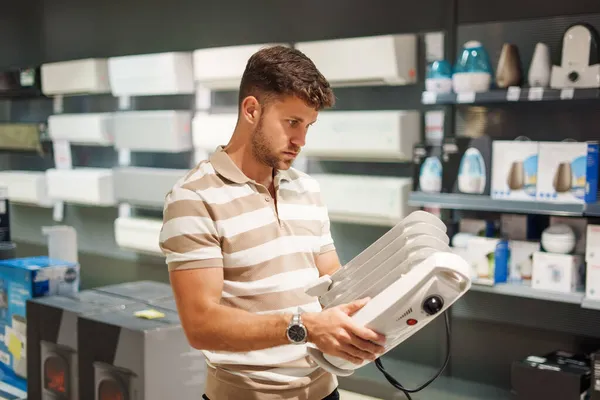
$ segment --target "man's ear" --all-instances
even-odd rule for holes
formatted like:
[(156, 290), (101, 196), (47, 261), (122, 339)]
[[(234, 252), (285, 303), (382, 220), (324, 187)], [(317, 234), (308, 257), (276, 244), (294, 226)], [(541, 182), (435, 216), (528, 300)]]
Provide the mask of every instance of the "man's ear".
[(257, 99), (253, 96), (248, 96), (242, 101), (241, 108), (241, 112), (243, 119), (247, 121), (248, 123), (253, 125), (258, 123), (260, 119), (260, 114), (262, 110), (261, 106)]

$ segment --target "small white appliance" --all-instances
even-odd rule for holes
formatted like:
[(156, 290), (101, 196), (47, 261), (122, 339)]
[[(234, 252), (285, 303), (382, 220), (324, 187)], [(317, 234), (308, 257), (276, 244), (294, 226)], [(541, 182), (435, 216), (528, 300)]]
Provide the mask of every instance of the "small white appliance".
[(540, 42), (536, 44), (528, 74), (528, 82), (531, 87), (546, 87), (550, 84), (550, 79), (552, 66), (549, 46), (544, 43)]
[(50, 169), (46, 171), (47, 181), (50, 198), (76, 204), (104, 206), (111, 206), (116, 204), (113, 185), (113, 170), (109, 168), (99, 168), (83, 167), (85, 168), (65, 169)]
[(262, 44), (253, 44), (196, 49), (193, 53), (193, 58), (194, 78), (197, 84), (202, 87), (214, 90), (237, 90), (241, 82), (241, 78), (246, 67), (247, 62), (252, 55), (261, 49), (278, 45), (289, 47), (289, 44), (279, 43), (266, 43)]
[(563, 36), (561, 64), (552, 66), (551, 80), (550, 85), (554, 88), (595, 88), (600, 87), (600, 57), (598, 33), (592, 26), (585, 24), (575, 24), (567, 29)]
[(86, 59), (65, 61), (45, 64), (41, 65), (42, 91), (46, 96), (63, 95), (98, 94), (110, 93), (110, 83), (108, 77), (108, 66), (107, 59), (97, 58), (99, 59)]
[[(452, 253), (448, 247), (449, 241), (444, 223), (432, 214), (422, 211), (415, 211), (405, 218), (379, 239), (331, 276), (326, 275), (306, 289), (307, 294), (319, 297), (324, 309), (343, 303), (367, 297), (372, 299), (352, 317), (354, 321), (386, 336), (385, 354), (415, 334), (434, 319), (444, 314), (447, 309), (470, 289), (471, 283), (468, 263), (461, 257)], [(324, 354), (314, 346), (309, 346), (309, 354), (322, 368), (336, 375), (346, 376), (368, 363), (357, 365), (336, 357)], [(328, 295), (335, 290), (336, 296)]]
[(49, 116), (48, 121), (48, 127), (49, 135), (52, 140), (64, 140), (74, 144), (109, 146), (113, 144), (114, 137), (113, 118), (113, 113), (78, 113), (74, 114), (57, 114)]
[(386, 160), (411, 160), (413, 147), (420, 140), (421, 132), (421, 117), (419, 111), (376, 110), (378, 111), (329, 111), (321, 112), (316, 123), (310, 127), (306, 143), (302, 150), (302, 154), (313, 157), (320, 157), (334, 159), (361, 159), (381, 161)]
[(209, 152), (213, 152), (218, 146), (225, 146), (230, 140), (236, 125), (238, 117), (236, 113), (212, 113), (196, 112), (192, 121), (192, 135), (193, 145), (196, 150), (201, 150)]
[(108, 59), (109, 76), (112, 94), (116, 96), (138, 96), (159, 95), (194, 94), (193, 65), (191, 52), (166, 52), (168, 53), (147, 54), (113, 57)]
[(127, 217), (120, 217), (115, 220), (115, 239), (118, 246), (122, 248), (142, 253), (157, 255), (163, 255), (159, 246), (159, 237), (162, 226), (162, 220), (158, 219)]
[(17, 203), (34, 205), (44, 207), (52, 207), (52, 202), (48, 195), (46, 179), (46, 175), (44, 171), (0, 171), (0, 187), (6, 187), (8, 191), (8, 197), (11, 202)]
[(346, 38), (295, 43), (295, 47), (308, 56), (333, 86), (390, 85), (404, 85), (416, 83), (417, 79), (417, 48), (418, 44), (417, 35), (413, 34), (399, 34), (364, 37)]
[(557, 224), (550, 226), (543, 231), (541, 237), (541, 244), (545, 251), (552, 253), (563, 254), (569, 254), (575, 249), (577, 238), (572, 228), (565, 224)]

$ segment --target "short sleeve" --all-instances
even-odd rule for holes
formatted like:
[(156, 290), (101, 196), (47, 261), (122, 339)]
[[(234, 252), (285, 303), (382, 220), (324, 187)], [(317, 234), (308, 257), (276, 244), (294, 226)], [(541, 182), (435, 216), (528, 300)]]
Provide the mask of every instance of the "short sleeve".
[(190, 269), (212, 267), (223, 267), (223, 260), (220, 237), (215, 222), (211, 217), (206, 204), (200, 196), (194, 191), (180, 187), (176, 187), (166, 196), (163, 214), (163, 223), (160, 234), (159, 243), (161, 249), (166, 258), (166, 262), (170, 271), (178, 269)]
[(319, 201), (323, 211), (322, 216), (320, 244), (320, 254), (335, 250), (334, 241), (332, 237), (330, 227), (331, 225), (328, 213), (328, 209), (319, 191)]

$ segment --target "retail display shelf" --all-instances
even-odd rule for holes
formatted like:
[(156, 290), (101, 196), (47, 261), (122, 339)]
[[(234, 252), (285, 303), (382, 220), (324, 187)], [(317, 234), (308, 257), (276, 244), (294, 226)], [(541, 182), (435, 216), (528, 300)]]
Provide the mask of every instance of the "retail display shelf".
[[(498, 400), (510, 399), (510, 392), (504, 389), (468, 380), (442, 375), (422, 391), (410, 395), (415, 400), (473, 400), (477, 399)], [(401, 392), (388, 383), (375, 365), (372, 363), (356, 370), (354, 374), (348, 377), (338, 377), (340, 388), (346, 390), (377, 398), (398, 400), (407, 398)], [(382, 362), (386, 370), (407, 388), (415, 388), (425, 382), (438, 371), (438, 367), (417, 364), (396, 359), (391, 356), (382, 356)], [(440, 345), (444, 345), (442, 341)]]
[(586, 216), (596, 217), (600, 217), (600, 202), (596, 203), (590, 204), (586, 204), (584, 212)]
[(329, 212), (329, 218), (331, 222), (347, 223), (356, 224), (375, 226), (393, 227), (394, 226), (401, 221), (401, 218), (382, 217), (376, 216), (359, 215), (347, 213), (333, 212)]
[(507, 89), (498, 89), (477, 93), (473, 92), (456, 94), (457, 93), (445, 93), (423, 92), (421, 100), (423, 104), (472, 104), (495, 103), (520, 102), (551, 101), (588, 100), (600, 99), (600, 89), (591, 88), (579, 89), (527, 88), (512, 87)]
[(581, 304), (582, 308), (596, 310), (600, 311), (600, 300), (596, 300), (590, 299), (584, 297)]
[[(585, 207), (583, 204), (569, 204), (534, 201), (526, 201), (494, 199), (488, 196), (478, 195), (471, 195), (451, 193), (433, 193), (411, 192), (409, 196), (409, 205), (417, 207), (425, 206), (459, 210), (485, 211), (496, 212), (538, 214), (564, 216), (583, 216)], [(600, 212), (600, 207), (595, 208)]]
[[(546, 291), (533, 288), (527, 285), (514, 283), (508, 283), (504, 284), (497, 284), (492, 286), (479, 284), (473, 284), (471, 287), (471, 291), (483, 292), (504, 295), (542, 300), (583, 305), (584, 293), (577, 292), (569, 293)], [(600, 302), (598, 302), (598, 309), (600, 309)]]

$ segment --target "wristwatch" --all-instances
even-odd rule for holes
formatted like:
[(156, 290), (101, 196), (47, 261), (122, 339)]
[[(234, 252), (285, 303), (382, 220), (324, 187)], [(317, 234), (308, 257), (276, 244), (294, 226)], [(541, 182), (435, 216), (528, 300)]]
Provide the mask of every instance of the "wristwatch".
[(289, 341), (293, 344), (302, 344), (306, 343), (308, 333), (306, 327), (303, 325), (300, 312), (296, 312), (293, 316), (287, 328), (286, 333)]

